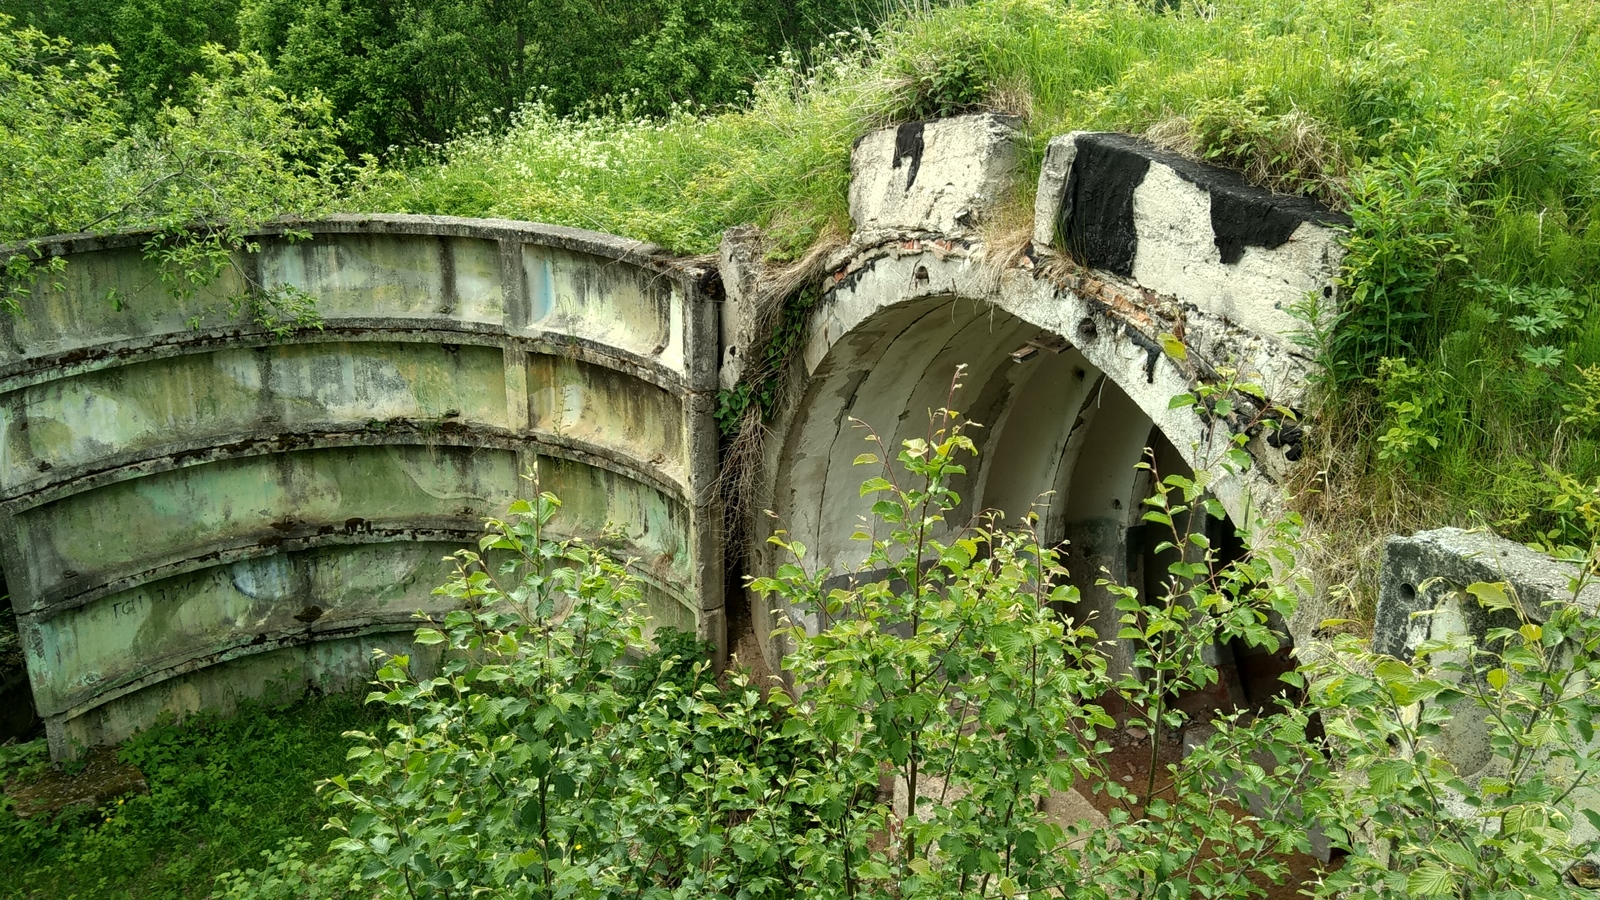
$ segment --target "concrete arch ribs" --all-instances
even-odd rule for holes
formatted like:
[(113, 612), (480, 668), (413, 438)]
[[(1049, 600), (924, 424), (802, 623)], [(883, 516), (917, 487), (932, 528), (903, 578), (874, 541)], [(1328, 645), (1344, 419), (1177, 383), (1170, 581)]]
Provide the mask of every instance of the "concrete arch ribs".
[[(1041, 168), (1034, 227), (1023, 253), (994, 247), (985, 223), (1014, 186), (1022, 154), (1015, 120), (986, 115), (904, 125), (868, 135), (853, 149), (851, 210), (856, 230), (850, 245), (833, 258), (765, 452), (765, 499), (778, 518), (751, 516), (745, 553), (754, 574), (770, 573), (777, 563), (764, 539), (781, 526), (812, 549), (811, 564), (851, 573), (864, 553), (849, 537), (868, 507), (853, 488), (867, 475), (849, 465), (863, 447), (849, 420), (858, 417), (892, 441), (924, 430), (928, 410), (941, 405), (956, 363), (969, 366), (957, 408), (979, 423), (980, 464), (958, 488), (968, 512), (994, 507), (1012, 518), (1038, 508), (1047, 538), (1072, 540), (1069, 561), (1081, 588), (1103, 569), (1129, 578), (1130, 529), (1138, 525), (1142, 483), (1133, 469), (1156, 434), (1166, 441), (1163, 459), (1199, 467), (1224, 445), (1236, 422), (1212, 421), (1168, 402), (1229, 367), (1255, 375), (1273, 405), (1301, 408), (1312, 362), (1292, 340), (1309, 297), (1331, 315), (1343, 218), (1300, 198), (1283, 197), (1246, 184), (1239, 176), (1166, 153), (1125, 135), (1076, 133), (1051, 140)], [(1237, 522), (1255, 507), (1277, 505), (1293, 447), (1270, 447), (1257, 436), (1248, 446), (1257, 463), (1245, 475), (1216, 484), (1218, 497)], [(751, 597), (754, 628), (763, 636), (785, 615), (815, 627), (811, 611), (768, 608)], [(1162, 336), (1184, 342), (1183, 359), (1163, 351)], [(762, 649), (776, 670), (784, 648), (767, 640)]]

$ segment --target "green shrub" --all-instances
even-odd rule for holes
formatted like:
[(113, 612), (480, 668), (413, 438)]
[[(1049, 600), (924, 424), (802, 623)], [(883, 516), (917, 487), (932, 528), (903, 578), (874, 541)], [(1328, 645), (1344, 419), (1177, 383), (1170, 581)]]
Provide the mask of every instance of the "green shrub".
[[(825, 591), (826, 571), (806, 571), (803, 546), (777, 538), (794, 559), (753, 588), (829, 617), (822, 631), (787, 630), (798, 696), (761, 690), (736, 674), (719, 684), (669, 645), (646, 657), (637, 590), (620, 565), (581, 543), (544, 537), (559, 504), (548, 493), (515, 505), (508, 520), (492, 522), (478, 552), (462, 552), (457, 576), (440, 591), (465, 605), (418, 640), (448, 646), (450, 662), (438, 677), (416, 679), (401, 656), (385, 665), (375, 695), (392, 717), (383, 732), (358, 735), (354, 772), (329, 782), (346, 813), (334, 820), (336, 859), (385, 896), (439, 897), (484, 890), (510, 897), (585, 896), (700, 897), (1001, 896), (1053, 890), (1080, 897), (1136, 896), (1173, 883), (1214, 896), (1247, 896), (1260, 890), (1242, 873), (1284, 874), (1273, 852), (1307, 847), (1305, 830), (1220, 810), (1213, 795), (1230, 784), (1281, 811), (1309, 796), (1324, 765), (1299, 711), (1218, 719), (1215, 738), (1159, 774), (1163, 783), (1128, 786), (1105, 766), (1107, 731), (1117, 724), (1099, 703), (1115, 695), (1154, 742), (1182, 727), (1187, 716), (1168, 701), (1174, 693), (1216, 681), (1203, 649), (1233, 637), (1274, 645), (1268, 610), (1285, 611), (1292, 594), (1271, 578), (1280, 550), (1224, 564), (1202, 533), (1172, 528), (1177, 555), (1166, 595), (1148, 599), (1122, 591), (1123, 636), (1137, 647), (1137, 671), (1110, 672), (1093, 628), (1061, 617), (1077, 600), (1051, 548), (1040, 546), (1031, 520), (1012, 530), (991, 516), (938, 541), (945, 512), (960, 502), (948, 485), (972, 447), (957, 413), (941, 410), (927, 440), (907, 441), (895, 465), (862, 487), (878, 497), (863, 571), (891, 570)], [(1109, 829), (1076, 835), (1041, 813), (1040, 796), (1077, 785), (1119, 803)], [(1221, 513), (1200, 480), (1168, 475), (1149, 505), (1149, 520), (1167, 524)], [(309, 877), (297, 857), (277, 861), (278, 881), (297, 885)], [(899, 785), (899, 808), (879, 788), (890, 775)], [(1219, 447), (1222, 466), (1237, 465), (1237, 445)], [(1194, 403), (1223, 404), (1227, 397), (1202, 391)], [(1236, 852), (1207, 853), (1220, 840)], [(1262, 770), (1262, 750), (1278, 761)]]
[[(1573, 600), (1555, 601), (1535, 620), (1506, 584), (1477, 583), (1465, 591), (1489, 616), (1509, 617), (1509, 627), (1491, 627), (1482, 646), (1469, 635), (1424, 642), (1410, 661), (1370, 653), (1361, 641), (1345, 637), (1334, 652), (1310, 670), (1310, 695), (1341, 765), (1319, 819), (1337, 841), (1358, 850), (1324, 884), (1323, 896), (1368, 897), (1578, 898), (1590, 895), (1563, 878), (1569, 866), (1600, 851), (1600, 841), (1576, 842), (1570, 830), (1579, 817), (1600, 830), (1600, 811), (1580, 805), (1580, 786), (1592, 795), (1600, 775), (1600, 744), (1595, 741), (1600, 699), (1593, 686), (1600, 675), (1600, 619), (1577, 604), (1576, 595), (1591, 579), (1585, 572), (1573, 585)], [(1441, 753), (1440, 740), (1461, 720), (1483, 723), (1490, 750), (1481, 771), (1464, 773)]]
[[(880, 472), (861, 486), (874, 505), (858, 536), (866, 555), (841, 584), (781, 532), (772, 541), (789, 559), (752, 588), (818, 619), (817, 627), (783, 629), (795, 693), (753, 685), (737, 672), (713, 679), (691, 637), (660, 632), (649, 646), (637, 587), (621, 564), (582, 542), (547, 537), (560, 503), (546, 492), (519, 503), (458, 561), (457, 575), (439, 591), (464, 605), (417, 639), (449, 649), (440, 675), (417, 678), (405, 657), (390, 658), (369, 701), (389, 715), (382, 730), (352, 733), (354, 770), (325, 784), (341, 811), (330, 856), (317, 862), (296, 842), (268, 858), (267, 869), (229, 875), (218, 884), (232, 899), (299, 896), (710, 897), (1011, 897), (1034, 894), (1099, 900), (1258, 896), (1288, 875), (1283, 853), (1309, 851), (1312, 834), (1323, 834), (1344, 862), (1305, 887), (1319, 897), (1457, 896), (1562, 897), (1564, 866), (1596, 848), (1569, 840), (1576, 787), (1600, 773), (1593, 726), (1600, 704), (1588, 686), (1600, 675), (1600, 618), (1569, 604), (1549, 611), (1544, 624), (1492, 630), (1485, 648), (1461, 640), (1425, 644), (1412, 662), (1376, 657), (1348, 638), (1338, 655), (1286, 677), (1284, 692), (1265, 709), (1222, 711), (1176, 760), (1157, 751), (1196, 723), (1174, 698), (1219, 679), (1208, 649), (1232, 639), (1276, 648), (1271, 621), (1294, 610), (1297, 520), (1252, 521), (1240, 558), (1224, 559), (1203, 522), (1224, 515), (1209, 487), (1247, 466), (1246, 433), (1292, 415), (1272, 408), (1200, 452), (1208, 462), (1193, 477), (1155, 472), (1143, 520), (1161, 533), (1167, 576), (1154, 596), (1109, 583), (1133, 666), (1115, 671), (1053, 548), (1040, 545), (1032, 516), (1010, 528), (993, 514), (956, 528), (943, 517), (961, 501), (950, 487), (974, 449), (958, 412), (941, 409), (924, 438), (905, 441), (892, 465), (876, 436), (857, 463)], [(1434, 743), (1453, 715), (1488, 716), (1493, 779), (1469, 785)], [(1221, 424), (1260, 389), (1233, 371), (1174, 402)], [(1087, 829), (1047, 817), (1042, 798), (1062, 789), (1104, 795), (1112, 806), (1107, 826)], [(1107, 766), (1112, 729), (1143, 729), (1152, 755), (1147, 780), (1131, 784)], [(1502, 585), (1468, 589), (1499, 614), (1519, 609)]]

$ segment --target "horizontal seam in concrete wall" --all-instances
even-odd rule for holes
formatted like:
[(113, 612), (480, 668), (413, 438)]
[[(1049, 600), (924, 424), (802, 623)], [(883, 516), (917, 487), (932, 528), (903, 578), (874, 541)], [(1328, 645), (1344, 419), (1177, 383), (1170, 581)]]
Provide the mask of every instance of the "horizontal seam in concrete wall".
[[(368, 617), (363, 621), (334, 628), (317, 628), (314, 623), (296, 631), (256, 632), (248, 635), (248, 639), (181, 654), (171, 654), (155, 662), (93, 689), (76, 692), (57, 709), (40, 709), (41, 716), (65, 721), (78, 717), (95, 708), (175, 677), (204, 669), (212, 665), (243, 657), (322, 642), (376, 634), (409, 632), (427, 623), (415, 616), (418, 609), (401, 613)], [(686, 601), (677, 592), (636, 565), (629, 565), (628, 570), (640, 583), (671, 599), (692, 614), (700, 610)], [(476, 545), (475, 534), (462, 542), (464, 546)], [(446, 580), (450, 575), (441, 567), (439, 582)], [(48, 617), (28, 616), (39, 621), (48, 621)]]
[(467, 426), (449, 422), (431, 434), (415, 424), (397, 427), (391, 419), (379, 426), (286, 430), (263, 436), (260, 432), (227, 433), (196, 441), (175, 443), (103, 459), (100, 463), (53, 471), (48, 484), (38, 485), (38, 480), (0, 494), (0, 501), (13, 515), (68, 497), (113, 484), (155, 474), (219, 462), (299, 451), (376, 446), (452, 447), (472, 449), (524, 450), (583, 463), (632, 479), (690, 505), (695, 501), (686, 477), (678, 478), (665, 468), (650, 468), (620, 450), (537, 431), (516, 432), (492, 426)]
[[(18, 618), (43, 622), (93, 603), (101, 598), (160, 580), (218, 566), (265, 557), (275, 554), (350, 545), (407, 542), (430, 542), (474, 544), (482, 533), (482, 521), (431, 517), (408, 520), (407, 524), (378, 526), (365, 520), (343, 526), (326, 523), (308, 524), (289, 529), (261, 529), (232, 539), (186, 548), (190, 553), (171, 555), (158, 564), (99, 572), (93, 583), (79, 589), (61, 588), (37, 593), (32, 608), (17, 611)], [(79, 576), (77, 582), (92, 580)]]
[(281, 341), (264, 332), (240, 329), (221, 329), (166, 334), (147, 339), (113, 342), (28, 358), (0, 367), (0, 394), (96, 371), (185, 355), (274, 346), (366, 342), (464, 344), (517, 350), (578, 360), (618, 371), (680, 395), (690, 392), (687, 376), (645, 357), (579, 337), (547, 332), (539, 335), (518, 335), (498, 326), (458, 323), (453, 327), (417, 326), (427, 319), (339, 319), (326, 324), (322, 330), (296, 333), (291, 340)]
[[(309, 551), (340, 546), (424, 542), (457, 543), (464, 547), (474, 547), (484, 531), (480, 519), (453, 526), (436, 523), (380, 527), (367, 523), (347, 531), (328, 525), (310, 525), (288, 531), (264, 530), (230, 541), (215, 543), (191, 549), (202, 550), (198, 555), (186, 556), (135, 571), (113, 573), (98, 584), (76, 592), (61, 590), (43, 593), (44, 598), (57, 595), (26, 610), (18, 610), (18, 618), (37, 623), (46, 622), (110, 596), (157, 581), (220, 566), (267, 557), (281, 553)], [(700, 605), (684, 600), (679, 587), (670, 587), (637, 566), (636, 576), (674, 598), (688, 610), (698, 609)], [(689, 506), (691, 516), (700, 514), (703, 509)]]
[(334, 628), (317, 629), (315, 623), (296, 631), (249, 633), (247, 639), (218, 645), (194, 652), (170, 655), (94, 688), (69, 694), (59, 707), (39, 709), (40, 716), (69, 720), (107, 703), (178, 676), (234, 659), (327, 641), (377, 634), (413, 631), (427, 623), (415, 616), (417, 610), (372, 617), (365, 621)]

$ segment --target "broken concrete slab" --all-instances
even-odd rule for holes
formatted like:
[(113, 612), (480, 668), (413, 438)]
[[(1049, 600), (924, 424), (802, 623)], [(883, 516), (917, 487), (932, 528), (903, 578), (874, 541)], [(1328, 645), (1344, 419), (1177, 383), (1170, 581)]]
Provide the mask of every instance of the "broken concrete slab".
[[(1590, 616), (1600, 612), (1600, 585), (1580, 576), (1579, 567), (1487, 532), (1447, 528), (1391, 537), (1386, 541), (1372, 645), (1375, 651), (1410, 661), (1424, 641), (1450, 641), (1466, 637), (1475, 646), (1491, 650), (1490, 628), (1518, 629), (1526, 622), (1545, 623), (1554, 605), (1575, 604)], [(1458, 701), (1438, 735), (1428, 738), (1434, 752), (1447, 761), (1472, 790), (1482, 779), (1509, 777), (1507, 759), (1494, 756), (1488, 711), (1470, 702)], [(1504, 584), (1516, 609), (1487, 609), (1467, 589), (1479, 582)], [(1477, 820), (1484, 813), (1457, 792), (1446, 790), (1443, 803), (1455, 816)], [(1575, 782), (1572, 800), (1575, 808), (1600, 808), (1600, 789)], [(1593, 841), (1600, 832), (1584, 819), (1574, 818), (1568, 830), (1575, 844)], [(1550, 763), (1550, 774), (1571, 777), (1565, 763)], [(1443, 650), (1440, 658), (1463, 662), (1461, 654)]]
[(1445, 528), (1389, 537), (1385, 546), (1374, 627), (1373, 648), (1382, 653), (1406, 659), (1440, 627), (1435, 619), (1417, 614), (1437, 610), (1444, 604), (1457, 607), (1460, 620), (1443, 627), (1464, 627), (1481, 640), (1490, 627), (1517, 627), (1521, 624), (1513, 613), (1490, 614), (1473, 602), (1462, 603), (1459, 595), (1467, 586), (1479, 582), (1505, 582), (1515, 590), (1525, 614), (1533, 621), (1544, 622), (1547, 603), (1574, 602), (1592, 614), (1600, 610), (1600, 584), (1589, 582), (1575, 595), (1572, 590), (1579, 568), (1488, 532)]
[(870, 244), (879, 236), (917, 232), (954, 237), (973, 236), (1013, 186), (1020, 161), (1016, 118), (988, 113), (904, 124), (870, 133), (859, 140), (852, 152), (850, 211), (857, 243)]
[[(1048, 245), (1059, 241), (1080, 264), (1129, 279), (1156, 293), (1172, 296), (1258, 333), (1289, 337), (1306, 326), (1296, 310), (1313, 294), (1325, 310), (1336, 303), (1336, 278), (1342, 254), (1338, 241), (1350, 220), (1308, 198), (1281, 194), (1250, 184), (1237, 172), (1198, 163), (1125, 134), (1082, 132), (1053, 140), (1041, 175), (1039, 213), (1056, 212), (1053, 222), (1036, 220), (1034, 243)], [(1058, 187), (1062, 166), (1071, 166), (1066, 184)]]

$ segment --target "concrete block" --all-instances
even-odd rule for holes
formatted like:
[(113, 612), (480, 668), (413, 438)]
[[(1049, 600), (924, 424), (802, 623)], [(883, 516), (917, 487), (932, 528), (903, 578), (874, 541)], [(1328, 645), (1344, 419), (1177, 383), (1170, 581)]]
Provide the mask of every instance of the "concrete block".
[[(1079, 263), (1127, 278), (1156, 293), (1171, 296), (1251, 330), (1286, 338), (1304, 327), (1290, 309), (1314, 292), (1331, 305), (1336, 299), (1334, 281), (1342, 254), (1337, 241), (1349, 220), (1307, 198), (1276, 193), (1250, 184), (1237, 172), (1206, 165), (1157, 149), (1133, 136), (1109, 133), (1079, 133), (1068, 136), (1076, 147), (1057, 217), (1067, 246)], [(1053, 143), (1057, 168), (1070, 151)], [(1050, 225), (1036, 220), (1036, 242)], [(1040, 210), (1049, 204), (1041, 195)]]
[(1019, 160), (1016, 120), (1008, 116), (981, 114), (905, 124), (873, 132), (860, 139), (853, 150), (849, 206), (858, 241), (865, 236), (886, 232), (932, 232), (948, 237), (970, 236), (1011, 187)]
[[(1576, 567), (1491, 534), (1446, 528), (1390, 538), (1386, 544), (1372, 647), (1379, 652), (1408, 659), (1424, 640), (1445, 640), (1469, 634), (1479, 646), (1485, 646), (1488, 630), (1499, 627), (1516, 628), (1522, 623), (1512, 611), (1489, 611), (1463, 589), (1476, 582), (1504, 582), (1511, 587), (1524, 613), (1531, 621), (1544, 622), (1549, 602), (1574, 602), (1591, 615), (1600, 609), (1600, 585), (1590, 584), (1574, 597), (1571, 587)], [(1430, 739), (1434, 749), (1471, 786), (1484, 777), (1507, 777), (1505, 761), (1494, 759), (1487, 712), (1468, 702), (1459, 702), (1439, 736)], [(1471, 819), (1480, 813), (1453, 791), (1443, 798), (1452, 814)], [(1577, 808), (1600, 806), (1600, 792), (1588, 785), (1579, 787), (1571, 800)], [(1569, 830), (1575, 844), (1596, 839), (1596, 828), (1576, 817)], [(1558, 763), (1549, 764), (1550, 775), (1558, 774)]]
[(1075, 132), (1052, 138), (1047, 146), (1041, 168), (1036, 195), (1033, 243), (1039, 247), (1048, 247), (1055, 243), (1059, 223), (1071, 215), (1070, 198), (1067, 193), (1069, 179), (1077, 153), (1077, 141), (1080, 136), (1090, 132)]
[(720, 356), (719, 379), (721, 388), (731, 390), (744, 374), (747, 357), (757, 351), (756, 318), (757, 286), (762, 267), (762, 244), (759, 229), (749, 225), (739, 225), (725, 231), (719, 248), (718, 265), (724, 292), (720, 320)]
[[(1440, 625), (1439, 621), (1413, 617), (1415, 613), (1436, 609), (1443, 603), (1458, 604), (1455, 595), (1474, 582), (1506, 582), (1514, 587), (1530, 619), (1543, 622), (1545, 603), (1573, 599), (1569, 584), (1577, 572), (1576, 567), (1490, 533), (1445, 528), (1404, 536), (1392, 536), (1386, 542), (1372, 644), (1377, 652), (1405, 658)], [(1515, 627), (1515, 617), (1503, 613), (1498, 619), (1484, 611), (1477, 603), (1460, 604), (1461, 625), (1480, 637), (1491, 627)], [(1590, 614), (1600, 609), (1600, 585), (1591, 584), (1575, 599)]]

